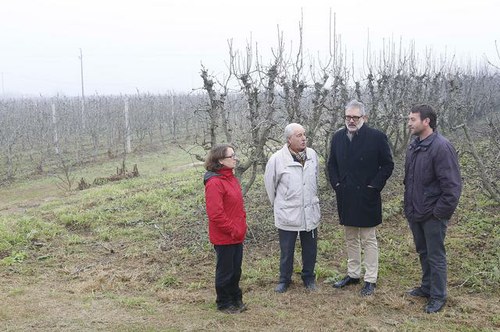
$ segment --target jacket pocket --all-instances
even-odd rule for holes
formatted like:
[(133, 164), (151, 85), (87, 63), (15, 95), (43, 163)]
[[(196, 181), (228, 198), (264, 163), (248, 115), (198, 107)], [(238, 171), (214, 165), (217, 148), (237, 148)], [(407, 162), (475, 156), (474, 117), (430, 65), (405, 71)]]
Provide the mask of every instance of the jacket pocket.
[(439, 199), (442, 193), (440, 189), (431, 187), (429, 188), (424, 188), (423, 196), (423, 204), (426, 210), (433, 207), (434, 205)]
[(279, 225), (288, 226), (292, 226), (296, 227), (301, 226), (303, 222), (302, 217), (302, 206), (288, 206), (276, 209), (275, 212), (276, 213), (275, 217)]
[(310, 204), (306, 205), (305, 208), (306, 227), (310, 229), (314, 229), (315, 228), (319, 225), (321, 216), (320, 209), (319, 201), (318, 197), (315, 197)]
[(370, 206), (374, 206), (378, 205), (380, 194), (379, 190), (378, 189), (366, 186), (361, 190), (364, 200), (363, 204), (369, 205)]

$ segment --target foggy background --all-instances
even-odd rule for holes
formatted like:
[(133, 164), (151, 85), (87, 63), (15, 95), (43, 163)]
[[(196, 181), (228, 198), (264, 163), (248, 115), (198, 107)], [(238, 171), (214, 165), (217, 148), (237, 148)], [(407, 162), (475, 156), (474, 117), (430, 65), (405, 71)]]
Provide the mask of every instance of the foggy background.
[(226, 71), (225, 65), (228, 57), (228, 39), (232, 39), (236, 50), (244, 50), (246, 42), (257, 43), (264, 64), (270, 60), (271, 48), (277, 46), (277, 25), (283, 33), (288, 50), (297, 48), (299, 32), (298, 25), (302, 14), (304, 22), (304, 51), (314, 59), (326, 57), (329, 51), (330, 11), (336, 15), (336, 32), (341, 35), (342, 46), (356, 71), (362, 72), (368, 38), (374, 53), (391, 40), (406, 47), (413, 41), (420, 55), (431, 49), (434, 55), (454, 57), (453, 63), (463, 66), (481, 65), (488, 59), (498, 59), (494, 41), (500, 39), (500, 26), (497, 22), (500, 2), (492, 0), (466, 1), (432, 1), (406, 2), (389, 0), (379, 1), (308, 1), (268, 1), (258, 0), (250, 2), (187, 0), (162, 1), (156, 0), (133, 1), (97, 0), (78, 1), (48, 0), (43, 1), (29, 0), (10, 1), (2, 0), (0, 14), (0, 96), (4, 97), (68, 95), (77, 96), (81, 95), (80, 48), (83, 56), (85, 94), (119, 94), (144, 93), (187, 92), (203, 86), (199, 74), (202, 63), (211, 73), (218, 75)]

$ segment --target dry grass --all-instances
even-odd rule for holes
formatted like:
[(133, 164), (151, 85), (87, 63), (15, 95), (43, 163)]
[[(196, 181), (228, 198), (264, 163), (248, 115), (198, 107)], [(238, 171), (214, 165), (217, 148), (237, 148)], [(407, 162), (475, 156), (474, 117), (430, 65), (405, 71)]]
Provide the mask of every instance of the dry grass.
[[(161, 330), (198, 331), (202, 330), (221, 331), (239, 330), (244, 331), (324, 331), (355, 330), (368, 331), (433, 330), (441, 325), (447, 330), (493, 330), (500, 327), (498, 320), (500, 309), (497, 297), (491, 297), (486, 294), (466, 294), (463, 289), (451, 289), (449, 300), (444, 312), (434, 315), (423, 314), (424, 300), (407, 297), (398, 283), (399, 276), (387, 276), (379, 282), (375, 296), (366, 299), (359, 295), (360, 285), (338, 290), (319, 280), (319, 291), (309, 292), (303, 288), (298, 275), (287, 293), (277, 294), (273, 292), (274, 275), (263, 275), (260, 282), (241, 280), (245, 300), (249, 308), (247, 312), (237, 315), (225, 315), (215, 310), (213, 285), (213, 255), (184, 262), (185, 266), (178, 266), (179, 278), (178, 283), (163, 287), (157, 283), (164, 271), (175, 259), (160, 252), (131, 256), (124, 250), (112, 253), (82, 245), (82, 255), (68, 255), (51, 267), (43, 267), (31, 261), (28, 271), (11, 268), (2, 271), (0, 320), (6, 331), (49, 330), (79, 331), (86, 330), (128, 331)], [(245, 261), (247, 267), (253, 260), (267, 256), (265, 252), (246, 252)]]
[[(492, 331), (500, 329), (500, 310), (498, 284), (495, 280), (478, 286), (463, 282), (469, 277), (460, 272), (461, 263), (479, 264), (478, 253), (461, 247), (465, 237), (460, 225), (451, 225), (448, 238), (454, 250), (450, 258), (450, 277), (449, 300), (443, 312), (431, 316), (423, 312), (424, 300), (406, 297), (405, 291), (419, 282), (419, 268), (410, 235), (404, 220), (397, 208), (389, 213), (379, 232), (381, 252), (380, 263), (380, 276), (375, 295), (366, 299), (359, 295), (361, 284), (340, 290), (332, 288), (327, 281), (345, 274), (345, 256), (342, 230), (337, 224), (332, 195), (327, 189), (321, 192), (323, 223), (320, 230), (320, 250), (318, 258), (318, 292), (307, 292), (302, 285), (299, 274), (294, 275), (294, 282), (287, 293), (277, 294), (273, 291), (277, 278), (279, 253), (276, 233), (269, 215), (269, 209), (257, 186), (246, 202), (252, 232), (245, 247), (242, 286), (249, 310), (236, 316), (216, 312), (213, 282), (215, 259), (213, 250), (206, 240), (199, 242), (202, 212), (190, 207), (199, 201), (183, 194), (182, 184), (178, 184), (179, 199), (189, 213), (173, 216), (169, 235), (177, 238), (175, 243), (168, 245), (151, 223), (158, 220), (134, 220), (137, 211), (127, 215), (127, 201), (136, 194), (147, 204), (163, 184), (177, 184), (170, 179), (152, 179), (149, 184), (135, 183), (113, 191), (109, 189), (86, 193), (84, 203), (76, 196), (61, 198), (61, 205), (50, 210), (43, 206), (31, 208), (26, 212), (39, 215), (48, 220), (57, 220), (61, 209), (67, 205), (89, 216), (99, 216), (104, 201), (117, 215), (118, 222), (87, 223), (85, 227), (65, 225), (66, 233), (61, 233), (37, 247), (27, 246), (28, 257), (23, 262), (0, 266), (0, 331), (291, 331)], [(492, 237), (483, 239), (489, 249), (498, 241), (494, 231)], [(388, 193), (384, 201), (397, 207), (397, 199)], [(134, 208), (144, 215), (155, 215), (142, 205)], [(110, 193), (124, 195), (108, 200)], [(484, 264), (497, 257), (487, 257), (480, 263)], [(488, 215), (495, 215), (499, 211), (495, 207)], [(296, 271), (301, 269), (297, 254)], [(461, 213), (456, 219), (466, 219)], [(183, 173), (183, 178), (194, 175)]]

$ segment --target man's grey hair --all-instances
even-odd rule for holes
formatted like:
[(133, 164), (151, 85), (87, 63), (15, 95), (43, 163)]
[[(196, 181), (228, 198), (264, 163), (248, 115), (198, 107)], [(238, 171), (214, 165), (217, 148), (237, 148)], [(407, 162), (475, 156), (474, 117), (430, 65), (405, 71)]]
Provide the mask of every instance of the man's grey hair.
[(284, 140), (286, 144), (288, 142), (288, 138), (293, 134), (294, 129), (298, 128), (298, 127), (302, 128), (302, 125), (301, 125), (297, 123), (291, 123), (287, 125), (284, 130)]
[(346, 105), (345, 110), (354, 109), (352, 108), (359, 109), (361, 116), (364, 116), (368, 114), (368, 112), (365, 108), (365, 105), (355, 99), (353, 99)]

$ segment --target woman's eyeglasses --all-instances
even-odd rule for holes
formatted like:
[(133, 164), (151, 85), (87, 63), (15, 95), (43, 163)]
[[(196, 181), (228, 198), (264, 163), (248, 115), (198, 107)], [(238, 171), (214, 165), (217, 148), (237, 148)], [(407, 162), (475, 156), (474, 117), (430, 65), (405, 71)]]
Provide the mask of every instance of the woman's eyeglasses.
[(232, 155), (224, 157), (224, 159), (230, 158), (235, 159), (237, 159), (237, 155), (236, 154), (232, 154)]

